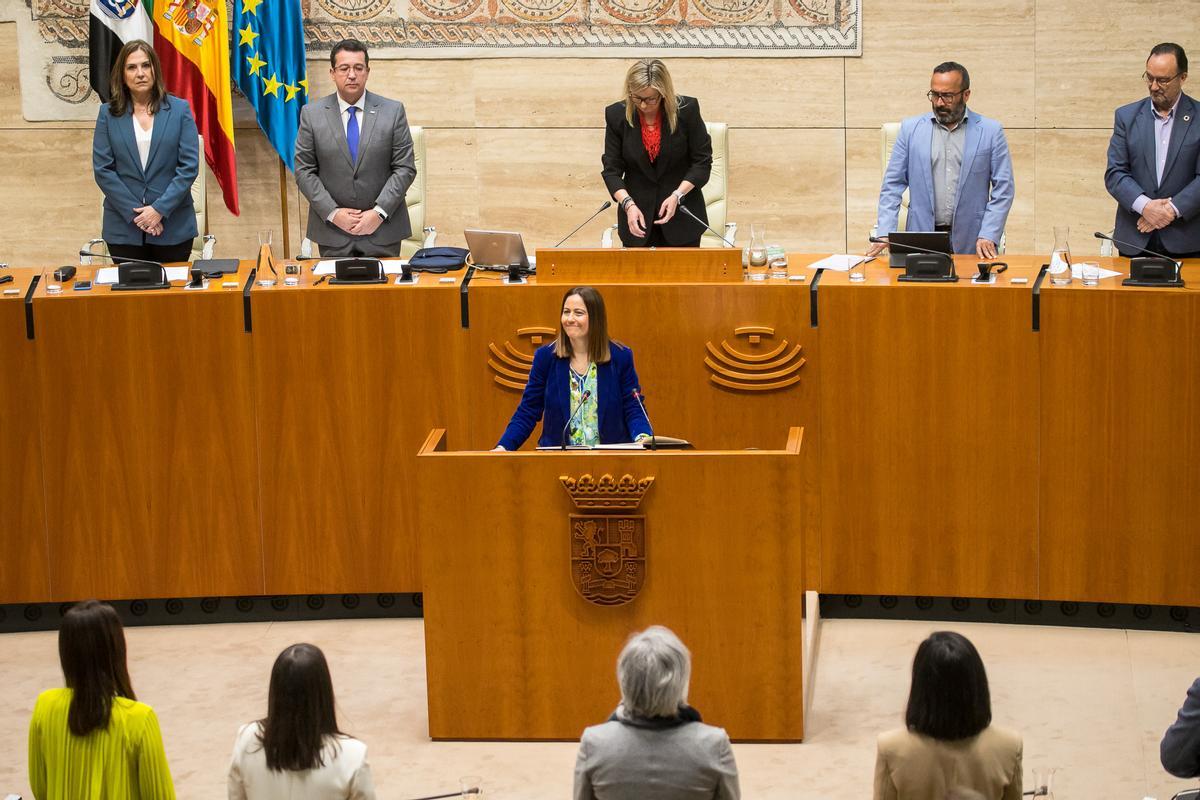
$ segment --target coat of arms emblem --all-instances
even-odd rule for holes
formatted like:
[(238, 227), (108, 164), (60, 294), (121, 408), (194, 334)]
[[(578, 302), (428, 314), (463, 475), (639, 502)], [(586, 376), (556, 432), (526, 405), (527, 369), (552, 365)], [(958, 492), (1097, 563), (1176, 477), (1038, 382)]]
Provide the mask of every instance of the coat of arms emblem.
[(597, 605), (612, 606), (625, 604), (634, 599), (643, 587), (646, 575), (646, 522), (644, 516), (622, 513), (636, 510), (642, 498), (653, 482), (653, 477), (636, 479), (628, 473), (618, 480), (606, 474), (597, 481), (589, 473), (577, 478), (560, 475), (560, 480), (579, 510), (592, 513), (569, 515), (570, 537), (570, 566), (573, 585), (583, 598)]

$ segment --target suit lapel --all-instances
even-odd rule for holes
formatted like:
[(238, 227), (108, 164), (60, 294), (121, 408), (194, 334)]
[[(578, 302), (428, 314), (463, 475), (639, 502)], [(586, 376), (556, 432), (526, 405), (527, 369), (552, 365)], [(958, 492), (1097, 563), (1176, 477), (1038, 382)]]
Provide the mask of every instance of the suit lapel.
[(972, 116), (968, 116), (964, 123), (966, 125), (964, 149), (955, 196), (955, 208), (957, 208), (962, 189), (965, 184), (969, 171), (979, 147), (982, 136), (982, 127), (977, 120), (972, 121)]
[(119, 136), (128, 153), (130, 160), (144, 177), (145, 171), (141, 165), (141, 160), (138, 151), (133, 127), (136, 123), (133, 118), (133, 111), (130, 107), (125, 114), (115, 119), (115, 125)]
[(656, 180), (660, 179), (669, 161), (668, 152), (674, 152), (683, 145), (683, 129), (677, 120), (676, 132), (670, 133), (665, 119), (659, 124), (663, 126), (660, 133), (661, 139), (660, 153), (654, 164)]
[(1152, 179), (1157, 175), (1154, 113), (1151, 99), (1147, 98), (1143, 103), (1142, 108), (1135, 118), (1135, 129), (1131, 138), (1135, 140), (1145, 162), (1145, 168)]
[(348, 164), (353, 169), (354, 165), (350, 158), (345, 131), (342, 122), (338, 97), (336, 93), (329, 97), (325, 113), (327, 123), (332, 127), (337, 147)]
[(923, 180), (926, 196), (930, 198), (929, 204), (931, 215), (934, 207), (933, 199), (934, 193), (932, 174), (932, 121), (926, 116), (921, 121), (914, 133), (915, 153), (919, 154), (916, 160), (917, 168)]
[(164, 105), (160, 105), (159, 111), (155, 116), (152, 131), (151, 142), (148, 154), (147, 161), (146, 171), (150, 170), (150, 166), (154, 163), (157, 152), (165, 135), (165, 128), (169, 125), (169, 120), (173, 113), (173, 109), (169, 108)]
[(1189, 96), (1182, 95), (1175, 111), (1175, 116), (1172, 126), (1172, 130), (1163, 172), (1163, 180), (1159, 184), (1164, 183), (1172, 168), (1182, 144), (1189, 131), (1195, 116), (1195, 104)]
[(379, 101), (369, 93), (364, 93), (364, 109), (361, 122), (360, 139), (355, 167), (356, 173), (359, 164), (363, 162), (364, 154), (368, 148), (378, 115)]
[(656, 170), (650, 161), (646, 151), (642, 135), (642, 125), (640, 113), (635, 112), (636, 125), (631, 130), (630, 135), (635, 138), (634, 147), (637, 153), (636, 161), (640, 169), (650, 178), (657, 178)]

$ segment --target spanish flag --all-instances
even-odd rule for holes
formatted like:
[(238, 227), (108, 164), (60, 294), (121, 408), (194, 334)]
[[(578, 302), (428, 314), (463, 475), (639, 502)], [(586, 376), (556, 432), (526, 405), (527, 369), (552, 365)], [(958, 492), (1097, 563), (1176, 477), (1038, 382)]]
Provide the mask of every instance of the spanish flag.
[(239, 214), (229, 62), (228, 19), (225, 0), (155, 0), (153, 8), (154, 46), (162, 62), (164, 79), (169, 91), (189, 101), (204, 143), (206, 159), (222, 189), (225, 204), (234, 215)]

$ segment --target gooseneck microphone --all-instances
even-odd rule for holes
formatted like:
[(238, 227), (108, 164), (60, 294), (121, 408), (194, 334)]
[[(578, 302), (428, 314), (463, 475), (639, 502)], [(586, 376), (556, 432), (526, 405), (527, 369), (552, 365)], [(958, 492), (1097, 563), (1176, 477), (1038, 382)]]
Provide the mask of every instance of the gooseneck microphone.
[(905, 243), (892, 243), (885, 237), (872, 236), (868, 238), (871, 243), (884, 244), (890, 247), (895, 247), (916, 253), (937, 256), (946, 260), (949, 264), (949, 271), (946, 278), (957, 280), (957, 275), (956, 268), (953, 257), (942, 251), (935, 250)]
[(1095, 238), (1109, 241), (1115, 244), (1145, 253), (1155, 257), (1164, 259), (1173, 263), (1176, 265), (1177, 275), (1181, 262), (1174, 258), (1133, 244), (1121, 241), (1101, 232), (1098, 231), (1093, 234)]
[(632, 395), (642, 412), (647, 424), (650, 429), (650, 450), (657, 450), (653, 426), (646, 411), (642, 397), (643, 397), (639, 387), (635, 387), (632, 391)]
[(612, 201), (608, 200), (596, 211), (566, 236), (554, 245), (555, 249), (560, 246), (569, 239), (597, 216), (604, 211), (612, 206)]
[(579, 402), (567, 421), (563, 428), (561, 436), (561, 450), (567, 449), (567, 440), (569, 431), (572, 424), (583, 408), (587, 401), (591, 396), (591, 390), (585, 390)]
[(681, 211), (694, 220), (698, 222), (708, 230), (719, 238), (730, 248), (734, 248), (735, 245), (697, 216), (681, 202), (677, 205), (677, 210)]
[(165, 270), (165, 266), (159, 262), (146, 259), (131, 258), (111, 255), (110, 254), (96, 253), (81, 249), (78, 254), (80, 257), (97, 258), (102, 258), (110, 260), (115, 264), (145, 264), (153, 266), (157, 266)]

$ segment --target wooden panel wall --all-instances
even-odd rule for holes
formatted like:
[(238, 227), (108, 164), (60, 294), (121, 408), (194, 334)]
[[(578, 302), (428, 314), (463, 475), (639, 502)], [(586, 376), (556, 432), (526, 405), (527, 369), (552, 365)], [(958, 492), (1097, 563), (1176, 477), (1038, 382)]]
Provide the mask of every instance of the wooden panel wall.
[[(1046, 252), (1056, 225), (1070, 224), (1076, 253), (1096, 253), (1092, 230), (1111, 228), (1114, 205), (1101, 184), (1113, 109), (1146, 93), (1139, 76), (1151, 45), (1170, 38), (1194, 50), (1200, 45), (1200, 18), (1174, 5), (1142, 0), (979, 0), (936, 4), (915, 0), (864, 0), (864, 56), (846, 59), (671, 59), (678, 90), (699, 97), (705, 118), (730, 123), (731, 218), (744, 226), (761, 220), (780, 244), (804, 252), (862, 248), (871, 225), (881, 174), (878, 125), (927, 109), (924, 95), (932, 65), (949, 58), (963, 62), (972, 73), (972, 108), (1005, 123), (1013, 149), (1018, 195), (1007, 229), (1009, 252)], [(429, 218), (449, 245), (460, 243), (463, 227), (476, 224), (523, 230), (531, 246), (546, 246), (567, 233), (605, 198), (599, 174), (602, 108), (618, 96), (627, 60), (612, 59), (375, 61), (370, 87), (406, 102), (410, 121), (428, 128)], [(0, 172), (0, 261), (36, 263), (71, 259), (79, 244), (97, 232), (99, 194), (90, 173), (91, 126), (86, 123), (26, 123), (20, 116), (16, 25), (0, 24), (0, 143), (7, 167)], [(211, 230), (219, 236), (223, 255), (247, 255), (256, 247), (258, 229), (271, 228), (282, 239), (278, 162), (243, 102), (235, 110), (243, 213), (236, 219), (223, 208), (215, 181), (210, 181)], [(290, 177), (287, 182), (293, 248), (303, 234), (304, 211)], [(314, 94), (330, 90), (325, 60), (311, 61)], [(597, 241), (606, 220), (597, 220), (578, 234), (583, 241)]]

